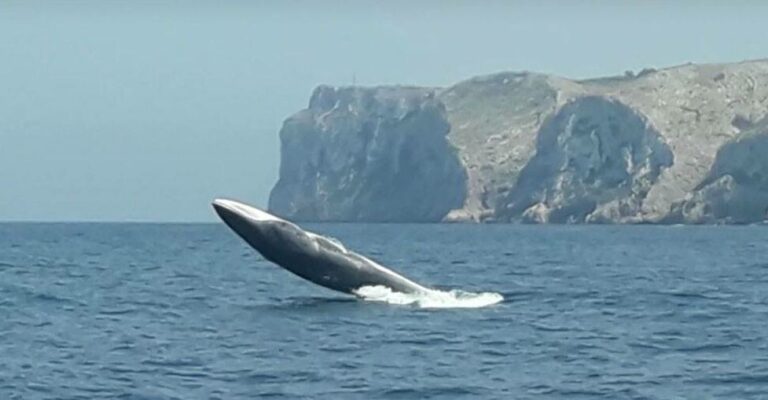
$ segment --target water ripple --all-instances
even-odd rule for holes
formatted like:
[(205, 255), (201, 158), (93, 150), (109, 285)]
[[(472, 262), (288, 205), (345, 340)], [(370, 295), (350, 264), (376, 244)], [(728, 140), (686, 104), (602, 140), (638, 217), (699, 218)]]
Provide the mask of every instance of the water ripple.
[(766, 263), (755, 256), (768, 253), (768, 229), (749, 227), (724, 231), (706, 227), (671, 230), (658, 227), (596, 227), (592, 228), (450, 225), (321, 225), (321, 230), (423, 282), (442, 288), (502, 293), (505, 301), (483, 309), (429, 310), (360, 301), (314, 287), (263, 261), (221, 225), (0, 224), (0, 399), (250, 399), (254, 398), (385, 399), (460, 398), (519, 399), (648, 399), (693, 398), (763, 399), (768, 388), (768, 337), (765, 333), (768, 297), (764, 290)]

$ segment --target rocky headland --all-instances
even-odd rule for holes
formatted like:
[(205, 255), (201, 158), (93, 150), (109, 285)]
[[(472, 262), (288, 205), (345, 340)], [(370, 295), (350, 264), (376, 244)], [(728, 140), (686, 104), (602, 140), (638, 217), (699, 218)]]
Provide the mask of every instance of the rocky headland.
[(647, 223), (757, 223), (767, 219), (768, 206), (768, 60), (729, 64), (687, 65), (589, 80), (577, 80), (526, 72), (508, 72), (473, 78), (447, 88), (399, 87), (317, 87), (307, 107), (287, 119), (281, 131), (281, 162), (279, 179), (270, 196), (269, 210), (288, 218), (306, 221), (404, 222)]

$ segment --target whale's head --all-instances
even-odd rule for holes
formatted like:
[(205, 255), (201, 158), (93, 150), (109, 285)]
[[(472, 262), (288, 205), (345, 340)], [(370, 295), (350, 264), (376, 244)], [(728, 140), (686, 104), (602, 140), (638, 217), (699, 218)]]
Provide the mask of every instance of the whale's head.
[(230, 199), (216, 199), (212, 204), (215, 211), (224, 222), (251, 246), (262, 254), (266, 258), (279, 263), (283, 258), (293, 256), (298, 253), (305, 254), (317, 246), (307, 233), (294, 224), (257, 208)]
[(286, 222), (286, 221), (265, 211), (259, 209), (237, 201), (226, 199), (215, 199), (212, 204), (216, 212), (225, 222), (229, 223), (229, 220), (233, 218), (238, 219), (245, 219), (256, 223), (281, 221)]

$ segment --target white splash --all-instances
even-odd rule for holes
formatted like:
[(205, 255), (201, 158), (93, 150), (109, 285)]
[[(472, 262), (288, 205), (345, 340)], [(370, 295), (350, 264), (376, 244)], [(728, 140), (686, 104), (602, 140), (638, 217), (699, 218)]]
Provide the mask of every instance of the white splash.
[(480, 308), (489, 306), (503, 301), (503, 296), (498, 293), (489, 292), (477, 293), (467, 292), (459, 290), (443, 291), (431, 289), (423, 293), (413, 293), (409, 294), (392, 291), (390, 288), (383, 286), (364, 286), (355, 291), (356, 295), (366, 301), (381, 302), (398, 305), (414, 305), (420, 308)]

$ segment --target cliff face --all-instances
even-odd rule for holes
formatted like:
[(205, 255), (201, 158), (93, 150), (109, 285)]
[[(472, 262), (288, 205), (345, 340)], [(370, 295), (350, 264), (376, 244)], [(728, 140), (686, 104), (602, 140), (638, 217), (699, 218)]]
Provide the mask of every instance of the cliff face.
[(270, 195), (269, 208), (277, 214), (299, 220), (338, 221), (424, 222), (441, 220), (450, 210), (461, 206), (464, 202), (466, 173), (446, 136), (450, 128), (445, 116), (444, 106), (434, 98), (434, 90), (414, 88), (353, 88), (337, 89), (321, 86), (313, 94), (309, 107), (286, 120), (281, 133), (281, 160), (280, 179)]
[(534, 154), (536, 134), (543, 121), (557, 109), (558, 97), (557, 86), (552, 84), (548, 76), (528, 73), (502, 73), (494, 75), (474, 78), (456, 85), (441, 92), (438, 98), (445, 104), (451, 128), (449, 139), (457, 149), (468, 175), (465, 204), (460, 208), (452, 211), (445, 219), (452, 221), (478, 221), (496, 218), (496, 211), (500, 201), (515, 184), (521, 171)]
[(272, 192), (270, 208), (279, 214), (297, 219), (363, 221), (477, 221), (552, 223), (743, 223), (763, 221), (768, 205), (768, 142), (768, 124), (763, 119), (768, 113), (768, 60), (734, 64), (681, 66), (660, 70), (644, 70), (635, 75), (579, 81), (532, 73), (504, 73), (471, 79), (446, 89), (388, 87), (370, 88), (317, 88), (308, 108), (287, 119), (281, 132), (282, 158), (280, 180)]
[(768, 219), (768, 122), (764, 121), (725, 144), (718, 152), (715, 161), (705, 179), (683, 200), (675, 204), (664, 222), (685, 223), (755, 223)]
[(591, 96), (578, 99), (567, 104), (541, 125), (538, 135), (535, 155), (522, 170), (516, 184), (508, 196), (499, 199), (497, 213), (501, 218), (541, 223), (553, 222), (558, 223), (608, 222), (634, 218), (640, 212), (643, 201), (663, 170), (673, 165), (673, 153), (645, 118), (623, 104), (600, 97)]

